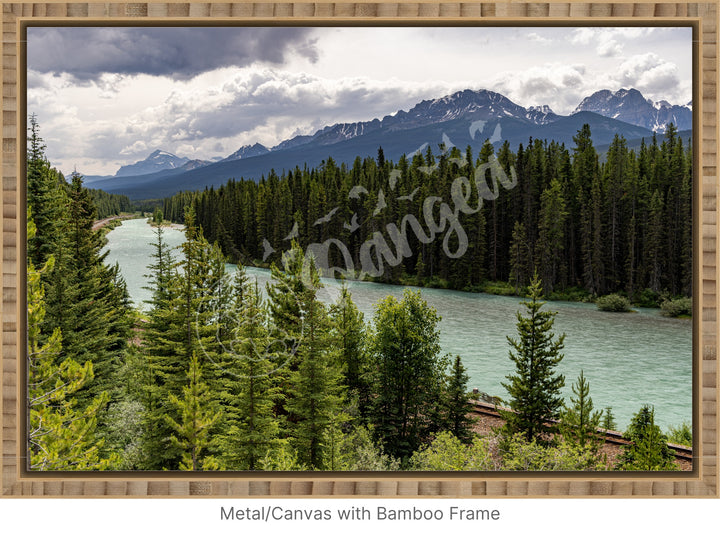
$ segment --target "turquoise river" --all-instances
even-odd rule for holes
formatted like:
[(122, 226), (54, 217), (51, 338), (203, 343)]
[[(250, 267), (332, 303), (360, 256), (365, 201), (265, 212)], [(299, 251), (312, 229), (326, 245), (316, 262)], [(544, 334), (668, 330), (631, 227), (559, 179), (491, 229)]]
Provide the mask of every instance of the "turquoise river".
[[(692, 403), (691, 321), (666, 318), (653, 309), (637, 309), (636, 313), (618, 314), (601, 312), (592, 304), (554, 301), (545, 305), (556, 312), (555, 333), (566, 333), (564, 357), (557, 370), (566, 377), (565, 395), (569, 400), (571, 384), (575, 382), (581, 370), (589, 381), (592, 400), (597, 409), (611, 407), (621, 430), (644, 403), (655, 407), (656, 421), (663, 429), (691, 421)], [(470, 377), (469, 387), (501, 398), (507, 395), (501, 383), (514, 371), (508, 356), (509, 346), (506, 336), (515, 336), (516, 311), (523, 310), (520, 298), (434, 289), (422, 289), (422, 295), (440, 314), (441, 343), (443, 352), (460, 355)], [(127, 220), (108, 234), (108, 254), (106, 262), (119, 264), (133, 302), (140, 308), (149, 296), (145, 274), (152, 258), (154, 235), (152, 228), (143, 219)], [(365, 282), (350, 282), (349, 286), (354, 302), (371, 322), (374, 304), (387, 295), (401, 296), (405, 287)], [(328, 303), (337, 296), (341, 283), (334, 280), (324, 279), (325, 286), (319, 296)], [(167, 228), (165, 232), (166, 241), (172, 246), (180, 245), (184, 237), (181, 231)], [(268, 269), (247, 268), (247, 272), (258, 279), (262, 288), (270, 278)]]

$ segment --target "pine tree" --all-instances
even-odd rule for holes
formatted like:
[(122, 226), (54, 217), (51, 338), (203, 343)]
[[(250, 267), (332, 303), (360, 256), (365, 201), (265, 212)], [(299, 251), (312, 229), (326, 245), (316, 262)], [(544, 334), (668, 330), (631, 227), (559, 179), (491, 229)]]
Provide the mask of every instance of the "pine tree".
[(52, 311), (54, 324), (61, 328), (65, 340), (64, 357), (73, 359), (80, 363), (92, 361), (96, 380), (77, 395), (86, 400), (109, 390), (125, 356), (131, 325), (129, 302), (126, 289), (117, 267), (107, 266), (103, 261), (108, 252), (102, 253), (103, 242), (101, 232), (92, 229), (97, 212), (90, 194), (84, 187), (82, 176), (74, 173), (68, 191), (68, 208), (70, 216), (67, 249), (60, 255), (64, 260), (58, 273), (64, 280), (61, 290), (64, 294), (59, 300), (55, 299)]
[(589, 125), (585, 124), (573, 139), (576, 145), (573, 157), (572, 203), (569, 213), (571, 219), (579, 222), (579, 229), (573, 236), (577, 235), (575, 242), (576, 250), (580, 250), (582, 267), (581, 272), (585, 288), (592, 294), (596, 294), (600, 291), (599, 271), (601, 259), (597, 258), (600, 231), (597, 227), (601, 204), (601, 189), (599, 183), (598, 157), (592, 142)]
[[(148, 382), (145, 400), (147, 411), (145, 451), (149, 469), (176, 468), (181, 459), (179, 451), (175, 448), (168, 448), (166, 443), (169, 432), (167, 417), (179, 421), (176, 407), (168, 402), (170, 395), (180, 396), (184, 387), (183, 377), (194, 355), (201, 355), (216, 365), (208, 367), (207, 379), (213, 393), (219, 391), (217, 371), (223, 335), (226, 331), (218, 322), (219, 312), (225, 309), (230, 290), (220, 282), (224, 274), (224, 258), (217, 247), (209, 244), (197, 226), (193, 209), (186, 211), (186, 239), (181, 248), (180, 258), (167, 279), (161, 274), (167, 265), (159, 256), (151, 274), (154, 306), (149, 313), (149, 320), (143, 331), (143, 346), (147, 361)], [(163, 240), (159, 238), (156, 254), (162, 256)], [(163, 281), (168, 285), (162, 288)]]
[(606, 407), (602, 419), (602, 428), (608, 430), (615, 430), (616, 422), (613, 412), (611, 407)]
[(555, 335), (552, 330), (556, 313), (540, 310), (544, 304), (541, 300), (542, 290), (541, 282), (536, 274), (530, 284), (528, 300), (521, 303), (527, 308), (527, 317), (517, 312), (517, 328), (519, 339), (507, 338), (512, 348), (509, 355), (516, 368), (516, 374), (506, 376), (508, 383), (502, 383), (511, 397), (509, 404), (510, 411), (502, 411), (506, 422), (505, 429), (508, 434), (522, 433), (527, 441), (541, 440), (554, 429), (548, 422), (559, 417), (563, 402), (560, 391), (564, 384), (564, 376), (556, 373), (555, 369), (564, 356), (561, 352), (564, 346), (564, 334), (555, 339)]
[(646, 404), (633, 417), (623, 437), (631, 441), (630, 445), (624, 447), (624, 450), (617, 463), (616, 468), (623, 470), (640, 470), (644, 471), (671, 470), (677, 470), (674, 460), (674, 456), (667, 444), (667, 438), (654, 422), (654, 409)]
[(169, 289), (173, 275), (173, 267), (175, 263), (172, 253), (164, 238), (164, 231), (162, 226), (156, 226), (153, 231), (156, 237), (156, 241), (152, 244), (154, 249), (150, 257), (156, 260), (148, 266), (149, 273), (145, 275), (149, 280), (149, 285), (143, 288), (152, 291), (151, 298), (147, 303), (153, 307), (151, 308), (168, 306), (170, 298)]
[(436, 311), (421, 298), (420, 293), (405, 290), (401, 302), (390, 295), (378, 303), (374, 317), (375, 335), (372, 343), (373, 367), (378, 371), (373, 383), (374, 402), (372, 418), (377, 438), (390, 456), (407, 459), (425, 441), (431, 431), (437, 430), (432, 416), (437, 412), (437, 402), (441, 395), (444, 372), (448, 362), (440, 355), (438, 323), (440, 319)]
[(210, 444), (212, 426), (218, 421), (220, 414), (209, 391), (208, 386), (203, 380), (201, 367), (197, 355), (192, 355), (187, 373), (188, 385), (182, 388), (182, 398), (170, 393), (168, 400), (170, 404), (176, 408), (179, 417), (176, 419), (167, 414), (163, 415), (173, 434), (169, 436), (171, 444), (181, 451), (182, 458), (180, 465), (180, 470), (210, 470), (219, 468), (218, 461), (211, 456), (203, 454)]
[[(58, 263), (57, 253), (59, 249), (63, 247), (65, 242), (65, 226), (68, 217), (66, 205), (66, 193), (62, 186), (65, 182), (61, 174), (50, 167), (45, 155), (45, 146), (39, 134), (39, 126), (35, 115), (31, 115), (28, 141), (27, 164), (27, 205), (32, 211), (37, 232), (27, 240), (28, 258), (35, 266), (43, 266), (51, 255), (56, 257), (54, 262)], [(44, 278), (51, 274), (45, 273)]]
[[(51, 271), (54, 267), (54, 257), (49, 256), (41, 270), (35, 270), (32, 261), (28, 263), (27, 283), (28, 327), (28, 391), (29, 427), (28, 432), (29, 468), (33, 470), (101, 470), (115, 467), (118, 461), (117, 455), (105, 456), (101, 455), (102, 441), (96, 438), (97, 414), (108, 402), (108, 393), (96, 397), (86, 407), (79, 407), (72, 395), (93, 380), (92, 362), (87, 361), (83, 366), (71, 359), (58, 360), (62, 347), (62, 332), (57, 328), (44, 343), (40, 341), (41, 327), (45, 318), (44, 286), (40, 279), (43, 272)], [(36, 231), (30, 211), (28, 211), (28, 238), (34, 237)]]
[(572, 385), (572, 392), (576, 397), (571, 397), (572, 406), (563, 410), (561, 416), (560, 431), (567, 440), (584, 448), (586, 447), (593, 451), (597, 451), (601, 443), (601, 439), (597, 432), (602, 414), (602, 411), (593, 411), (593, 403), (589, 393), (589, 385), (582, 370), (576, 383)]
[(370, 390), (369, 377), (370, 367), (369, 356), (366, 350), (366, 329), (362, 314), (354, 303), (347, 286), (343, 285), (340, 295), (337, 300), (330, 308), (330, 316), (332, 323), (332, 333), (334, 344), (339, 350), (338, 354), (340, 368), (344, 376), (343, 383), (347, 390), (348, 397), (356, 398), (360, 415), (363, 419), (368, 416), (370, 403)]
[[(302, 338), (297, 348), (297, 369), (292, 369), (288, 380), (290, 395), (287, 400), (286, 407), (290, 423), (288, 431), (298, 452), (298, 460), (312, 469), (322, 469), (326, 445), (323, 438), (333, 418), (340, 410), (342, 399), (341, 376), (330, 334), (330, 324), (325, 306), (317, 299), (317, 290), (322, 287), (317, 269), (312, 258), (305, 259), (300, 249), (294, 249), (295, 258), (303, 260), (286, 262), (286, 274), (295, 278), (304, 278), (302, 293), (296, 295), (302, 315)], [(287, 271), (291, 267), (293, 271)]]
[(658, 294), (663, 288), (663, 284), (665, 280), (665, 257), (663, 245), (665, 234), (665, 230), (663, 226), (663, 218), (664, 204), (661, 193), (656, 189), (651, 196), (649, 211), (648, 230), (646, 241), (645, 255), (645, 260), (647, 267), (647, 283), (649, 288)]
[(551, 293), (561, 275), (562, 265), (562, 253), (564, 245), (564, 230), (567, 213), (560, 183), (554, 178), (548, 188), (543, 192), (540, 198), (539, 232), (537, 256), (539, 263), (539, 269), (546, 292)]
[(472, 429), (473, 420), (469, 415), (471, 408), (469, 404), (468, 382), (469, 377), (459, 355), (457, 355), (454, 360), (449, 374), (447, 378), (447, 386), (445, 394), (446, 414), (447, 423), (444, 427), (462, 442), (468, 444), (471, 442), (473, 436)]
[(519, 294), (521, 288), (527, 284), (529, 277), (529, 254), (527, 242), (527, 237), (524, 224), (516, 221), (512, 233), (512, 240), (509, 253), (510, 261), (510, 283), (514, 285), (515, 289), (515, 294)]
[(220, 395), (227, 413), (226, 425), (229, 429), (217, 439), (227, 469), (256, 470), (261, 467), (261, 462), (279, 446), (279, 422), (274, 413), (275, 402), (282, 397), (274, 377), (283, 355), (278, 355), (268, 331), (269, 318), (258, 288), (249, 281), (243, 267), (239, 264), (235, 280), (231, 310), (236, 320), (231, 331), (232, 344), (222, 356), (222, 391)]

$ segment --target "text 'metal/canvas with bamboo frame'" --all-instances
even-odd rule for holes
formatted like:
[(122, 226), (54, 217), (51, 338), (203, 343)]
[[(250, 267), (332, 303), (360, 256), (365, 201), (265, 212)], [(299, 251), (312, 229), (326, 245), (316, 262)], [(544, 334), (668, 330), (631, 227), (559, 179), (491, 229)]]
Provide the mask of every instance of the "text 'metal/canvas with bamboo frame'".
[[(0, 401), (2, 468), (2, 496), (123, 497), (165, 496), (254, 497), (292, 496), (317, 497), (452, 497), (675, 496), (718, 497), (718, 459), (717, 268), (718, 264), (717, 171), (717, 55), (718, 5), (714, 2), (634, 2), (605, 3), (565, 2), (388, 2), (366, 3), (338, 2), (257, 2), (215, 3), (211, 2), (65, 3), (2, 2), (2, 208), (2, 363), (0, 370), (2, 393)], [(23, 37), (26, 27), (34, 25), (184, 25), (413, 25), (536, 26), (691, 25), (693, 31), (693, 289), (693, 471), (657, 474), (640, 472), (544, 473), (305, 472), (291, 473), (229, 473), (67, 472), (55, 473), (29, 472), (25, 466), (25, 355), (26, 333), (25, 238), (26, 70)]]

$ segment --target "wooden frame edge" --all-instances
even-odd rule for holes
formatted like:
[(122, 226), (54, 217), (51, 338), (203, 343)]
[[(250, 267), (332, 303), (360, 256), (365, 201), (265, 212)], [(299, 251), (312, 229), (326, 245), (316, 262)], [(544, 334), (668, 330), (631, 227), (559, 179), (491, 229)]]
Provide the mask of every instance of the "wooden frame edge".
[[(718, 497), (718, 368), (717, 357), (718, 317), (717, 268), (719, 264), (717, 202), (720, 184), (717, 175), (718, 124), (717, 119), (717, 52), (718, 14), (716, 2), (617, 2), (613, 3), (523, 2), (310, 2), (177, 3), (173, 2), (107, 3), (16, 2), (2, 4), (1, 20), (3, 35), (0, 45), (2, 98), (2, 238), (2, 352), (0, 370), (0, 405), (3, 497), (19, 496), (252, 497), (293, 496), (302, 497), (460, 497), (659, 496)], [(394, 477), (363, 474), (323, 475), (302, 473), (295, 476), (264, 474), (252, 478), (203, 473), (191, 478), (183, 474), (114, 473), (26, 474), (19, 463), (21, 445), (18, 412), (24, 375), (18, 352), (25, 339), (23, 276), (24, 212), (24, 182), (21, 178), (25, 130), (24, 82), (18, 38), (23, 20), (81, 23), (176, 22), (195, 20), (210, 22), (367, 22), (532, 23), (567, 21), (589, 23), (685, 21), (695, 23), (697, 39), (694, 75), (694, 187), (694, 329), (693, 333), (694, 405), (696, 466), (692, 473), (655, 477), (651, 474), (614, 473), (608, 478), (593, 473), (568, 475), (560, 473), (535, 475), (505, 473), (490, 477), (413, 476)]]

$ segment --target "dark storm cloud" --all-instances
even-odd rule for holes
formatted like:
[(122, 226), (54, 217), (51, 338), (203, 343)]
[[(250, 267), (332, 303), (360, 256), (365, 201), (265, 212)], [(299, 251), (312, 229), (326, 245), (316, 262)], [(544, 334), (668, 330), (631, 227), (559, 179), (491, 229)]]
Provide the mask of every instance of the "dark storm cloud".
[(309, 28), (98, 28), (64, 27), (60, 28), (28, 28), (28, 68), (41, 73), (68, 73), (80, 81), (94, 80), (104, 73), (164, 75), (179, 79), (187, 79), (206, 71), (229, 66), (246, 66), (258, 60), (281, 65), (289, 52), (293, 51), (315, 62), (319, 56)]

